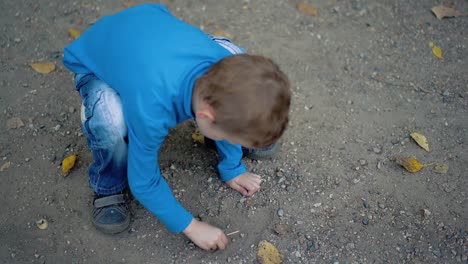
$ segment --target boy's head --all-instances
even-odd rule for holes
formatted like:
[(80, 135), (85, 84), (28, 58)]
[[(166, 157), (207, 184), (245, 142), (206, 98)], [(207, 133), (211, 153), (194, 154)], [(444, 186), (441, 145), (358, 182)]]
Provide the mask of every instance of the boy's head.
[(262, 56), (242, 54), (228, 57), (215, 64), (202, 76), (196, 82), (192, 100), (197, 123), (202, 133), (206, 136), (215, 140), (227, 140), (235, 144), (240, 144), (247, 147), (263, 147), (274, 143), (283, 133), (287, 125), (291, 97), (290, 84), (287, 77), (272, 60)]

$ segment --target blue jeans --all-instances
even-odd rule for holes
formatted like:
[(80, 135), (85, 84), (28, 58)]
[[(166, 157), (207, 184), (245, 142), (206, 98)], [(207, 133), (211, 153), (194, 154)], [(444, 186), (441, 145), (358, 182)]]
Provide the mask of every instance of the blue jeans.
[(107, 84), (99, 79), (93, 74), (79, 74), (75, 76), (75, 83), (76, 89), (82, 97), (84, 109), (84, 115), (82, 119), (82, 129), (87, 138), (87, 142), (92, 151), (94, 159), (93, 163), (89, 166), (89, 182), (90, 186), (95, 193), (99, 195), (109, 195), (121, 192), (127, 187), (127, 159), (128, 149), (127, 128), (123, 117), (122, 104), (119, 95)]

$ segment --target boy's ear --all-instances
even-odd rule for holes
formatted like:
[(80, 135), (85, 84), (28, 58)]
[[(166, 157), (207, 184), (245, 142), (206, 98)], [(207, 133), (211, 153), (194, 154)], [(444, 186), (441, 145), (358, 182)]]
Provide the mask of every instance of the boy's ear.
[(213, 123), (215, 122), (215, 116), (213, 108), (207, 104), (205, 104), (204, 107), (195, 114), (197, 119), (206, 119)]

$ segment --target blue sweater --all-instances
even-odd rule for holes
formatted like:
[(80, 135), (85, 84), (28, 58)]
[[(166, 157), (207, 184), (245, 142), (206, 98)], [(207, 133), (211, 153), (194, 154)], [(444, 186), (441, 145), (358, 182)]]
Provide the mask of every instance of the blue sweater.
[[(162, 221), (172, 233), (182, 232), (190, 223), (193, 217), (174, 197), (167, 183), (160, 173), (158, 162), (158, 151), (169, 130), (185, 120), (194, 117), (192, 110), (192, 93), (195, 80), (207, 71), (214, 63), (233, 54), (198, 29), (172, 16), (164, 6), (155, 4), (145, 4), (128, 9), (116, 14), (104, 17), (91, 27), (75, 41), (65, 48), (63, 62), (66, 67), (76, 74), (93, 73), (119, 93), (122, 101), (124, 116), (128, 129), (129, 144), (128, 161), (128, 181), (133, 194), (142, 204)], [(241, 146), (233, 145), (226, 141), (216, 142), (220, 159), (218, 167), (222, 181), (227, 181), (245, 172), (246, 168), (241, 161), (242, 155)]]

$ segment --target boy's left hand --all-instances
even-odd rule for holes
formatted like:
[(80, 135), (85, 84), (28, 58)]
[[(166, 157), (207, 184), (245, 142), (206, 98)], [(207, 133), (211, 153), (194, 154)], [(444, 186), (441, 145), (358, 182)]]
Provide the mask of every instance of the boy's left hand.
[(226, 182), (229, 186), (235, 190), (236, 190), (245, 196), (251, 196), (255, 193), (260, 189), (260, 185), (262, 181), (260, 176), (249, 172), (247, 172), (240, 175), (233, 179)]

